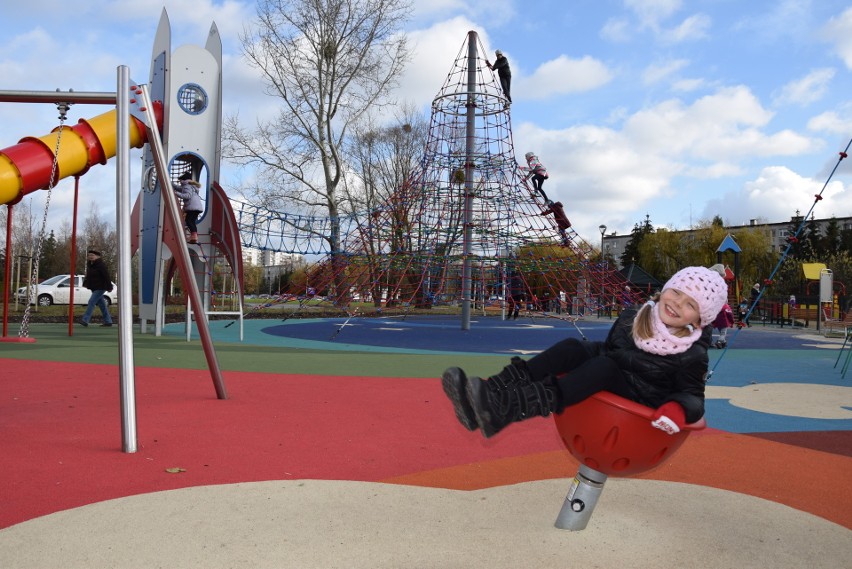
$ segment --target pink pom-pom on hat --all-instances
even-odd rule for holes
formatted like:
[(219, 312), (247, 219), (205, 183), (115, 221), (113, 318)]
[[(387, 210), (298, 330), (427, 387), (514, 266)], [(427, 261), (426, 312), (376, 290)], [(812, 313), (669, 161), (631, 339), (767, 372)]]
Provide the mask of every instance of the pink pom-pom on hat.
[(674, 274), (663, 286), (663, 290), (673, 288), (678, 290), (688, 295), (698, 303), (700, 316), (700, 327), (705, 327), (713, 321), (727, 301), (728, 287), (722, 276), (717, 271), (701, 267), (687, 267)]

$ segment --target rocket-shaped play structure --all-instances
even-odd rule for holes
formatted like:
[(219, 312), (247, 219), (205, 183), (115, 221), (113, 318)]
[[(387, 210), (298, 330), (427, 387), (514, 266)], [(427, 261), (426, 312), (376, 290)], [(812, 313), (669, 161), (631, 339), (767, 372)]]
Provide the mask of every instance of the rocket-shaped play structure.
[[(213, 286), (214, 267), (224, 262), (231, 269), (239, 311), (226, 313), (242, 317), (243, 280), (242, 258), (239, 234), (230, 204), (218, 181), (220, 172), (222, 115), (221, 40), (216, 25), (212, 24), (205, 46), (184, 45), (171, 52), (170, 26), (167, 13), (163, 10), (155, 38), (149, 82), (153, 100), (163, 100), (162, 123), (162, 144), (168, 167), (170, 182), (174, 185), (182, 174), (189, 173), (200, 185), (200, 196), (205, 207), (198, 220), (198, 243), (189, 246), (193, 272), (203, 299), (205, 312), (211, 308), (215, 292)], [(183, 231), (183, 227), (173, 228), (164, 223), (162, 196), (155, 170), (155, 159), (150, 145), (145, 147), (142, 188), (134, 208), (133, 249), (139, 252), (139, 314), (143, 328), (148, 320), (155, 322), (156, 334), (160, 333), (163, 318), (164, 294), (174, 274), (174, 253), (180, 247), (174, 231)]]
[[(147, 321), (155, 320), (159, 333), (164, 303), (163, 286), (177, 271), (187, 300), (187, 336), (193, 314), (218, 398), (225, 399), (227, 395), (207, 323), (214, 266), (227, 266), (232, 274), (233, 292), (239, 303), (239, 317), (242, 322), (242, 262), (239, 233), (229, 201), (218, 182), (220, 167), (222, 42), (213, 23), (205, 47), (186, 45), (171, 53), (168, 15), (163, 10), (155, 39), (149, 85), (131, 82), (127, 67), (118, 67), (117, 92), (76, 93), (71, 92), (0, 91), (0, 102), (54, 102), (60, 109), (61, 125), (47, 136), (22, 138), (16, 145), (0, 150), (0, 205), (7, 204), (10, 229), (13, 206), (29, 193), (41, 189), (52, 190), (62, 178), (83, 176), (92, 167), (116, 157), (116, 220), (118, 240), (119, 330), (119, 370), (121, 383), (123, 447), (126, 452), (135, 452), (135, 399), (133, 386), (131, 256), (139, 251), (139, 310), (143, 331)], [(198, 243), (187, 245), (180, 209), (172, 186), (186, 173), (199, 183), (203, 207), (198, 226)], [(130, 213), (129, 148), (143, 148), (144, 160), (141, 190)], [(115, 109), (72, 126), (65, 126), (65, 112), (71, 104), (116, 105)], [(21, 328), (22, 339), (26, 335), (27, 309)], [(11, 238), (7, 231), (7, 258)], [(3, 340), (8, 339), (3, 319)], [(7, 262), (6, 283), (10, 280)], [(4, 302), (8, 305), (8, 286)]]

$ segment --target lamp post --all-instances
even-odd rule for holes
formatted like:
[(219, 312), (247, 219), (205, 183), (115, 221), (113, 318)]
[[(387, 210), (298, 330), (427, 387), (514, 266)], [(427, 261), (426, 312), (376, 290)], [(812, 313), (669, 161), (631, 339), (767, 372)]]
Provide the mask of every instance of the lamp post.
[(606, 225), (602, 224), (598, 227), (601, 235), (601, 304), (602, 310), (605, 305), (604, 276), (604, 237), (607, 227)]

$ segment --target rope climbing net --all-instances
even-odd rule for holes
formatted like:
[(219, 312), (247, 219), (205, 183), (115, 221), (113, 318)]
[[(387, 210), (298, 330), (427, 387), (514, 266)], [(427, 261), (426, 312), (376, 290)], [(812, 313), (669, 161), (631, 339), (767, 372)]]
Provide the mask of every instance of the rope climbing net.
[[(596, 309), (623, 298), (624, 280), (602, 257), (571, 228), (566, 216), (561, 226), (544, 193), (533, 190), (515, 157), (510, 111), (495, 74), (486, 64), (485, 52), (477, 38), (474, 50), (465, 40), (441, 89), (433, 100), (427, 139), (419, 169), (378, 207), (370, 211), (334, 219), (274, 212), (236, 201), (233, 206), (245, 247), (326, 256), (309, 270), (308, 286), (344, 310), (353, 298), (391, 305), (426, 307), (463, 301), (464, 262), (470, 266), (473, 301), (494, 296), (522, 298), (531, 306), (541, 308), (560, 298), (571, 297), (579, 311)], [(327, 237), (335, 222), (340, 227), (341, 241), (340, 251), (329, 252)]]

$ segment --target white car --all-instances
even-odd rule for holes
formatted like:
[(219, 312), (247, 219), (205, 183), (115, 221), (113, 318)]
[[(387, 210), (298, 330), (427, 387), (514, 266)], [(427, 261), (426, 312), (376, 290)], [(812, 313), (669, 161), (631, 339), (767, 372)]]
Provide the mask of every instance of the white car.
[[(52, 277), (33, 287), (33, 294), (39, 306), (49, 306), (53, 304), (69, 304), (71, 287), (70, 275), (66, 274)], [(92, 291), (82, 286), (84, 275), (75, 275), (74, 300), (74, 305), (87, 305)], [(113, 282), (113, 291), (105, 293), (104, 297), (108, 305), (117, 302), (117, 288)], [(17, 289), (17, 297), (19, 302), (26, 302), (29, 292), (27, 286)]]

